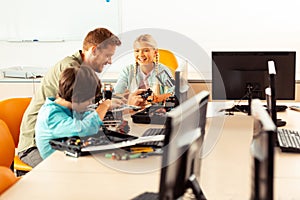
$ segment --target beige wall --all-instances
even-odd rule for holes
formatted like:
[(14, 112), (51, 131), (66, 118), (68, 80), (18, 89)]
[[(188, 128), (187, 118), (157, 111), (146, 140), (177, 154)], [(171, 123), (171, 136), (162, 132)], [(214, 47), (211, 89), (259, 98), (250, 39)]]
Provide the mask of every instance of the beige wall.
[[(29, 97), (33, 96), (36, 90), (39, 86), (39, 82), (34, 82), (31, 80), (30, 82), (14, 83), (8, 83), (0, 82), (0, 100), (3, 99), (13, 97)], [(211, 82), (205, 83), (198, 83), (192, 82), (194, 83), (190, 83), (190, 84), (193, 89), (194, 93), (197, 93), (203, 90), (208, 90), (211, 94)], [(296, 91), (295, 98), (297, 102), (300, 102), (300, 82), (296, 84)], [(210, 99), (211, 101), (211, 97), (210, 95)]]
[(33, 82), (33, 80), (26, 82), (18, 82), (20, 83), (14, 82), (15, 83), (7, 82), (0, 82), (0, 100), (8, 98), (17, 97), (32, 97), (37, 89), (40, 85), (40, 83), (38, 82)]

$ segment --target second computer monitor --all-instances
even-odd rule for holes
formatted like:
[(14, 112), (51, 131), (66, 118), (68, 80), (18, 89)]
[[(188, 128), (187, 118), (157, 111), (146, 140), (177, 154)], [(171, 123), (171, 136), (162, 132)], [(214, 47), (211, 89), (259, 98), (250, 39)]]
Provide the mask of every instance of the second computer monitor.
[(239, 52), (212, 52), (212, 99), (217, 100), (247, 100), (251, 94), (251, 98), (265, 99), (265, 90), (269, 85), (268, 61), (274, 61), (276, 68), (276, 96), (278, 100), (293, 100), (295, 97), (295, 72), (296, 52), (292, 51), (285, 51), (279, 52), (275, 51), (261, 52), (245, 52), (241, 51)]

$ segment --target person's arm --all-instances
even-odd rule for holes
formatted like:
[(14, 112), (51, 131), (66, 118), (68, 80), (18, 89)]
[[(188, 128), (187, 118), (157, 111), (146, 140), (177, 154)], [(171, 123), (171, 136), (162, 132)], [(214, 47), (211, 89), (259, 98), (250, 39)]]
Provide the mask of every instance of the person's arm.
[(89, 111), (82, 115), (74, 112), (71, 116), (65, 113), (58, 110), (53, 110), (48, 116), (47, 112), (40, 115), (46, 114), (44, 115), (49, 117), (46, 118), (48, 119), (40, 120), (46, 122), (48, 131), (51, 132), (52, 137), (55, 138), (65, 137), (80, 136), (85, 136), (95, 134), (97, 133), (100, 127), (103, 123), (100, 119), (97, 112), (93, 111), (91, 112)]
[(119, 75), (118, 79), (114, 87), (114, 93), (121, 94), (123, 94), (129, 87), (129, 83), (130, 83), (133, 71), (129, 69), (132, 68), (132, 65), (130, 65), (121, 70), (121, 71)]
[(112, 101), (108, 99), (109, 100), (106, 100), (100, 103), (100, 104), (96, 109), (96, 111), (99, 116), (101, 120), (103, 120), (107, 112), (112, 106)]

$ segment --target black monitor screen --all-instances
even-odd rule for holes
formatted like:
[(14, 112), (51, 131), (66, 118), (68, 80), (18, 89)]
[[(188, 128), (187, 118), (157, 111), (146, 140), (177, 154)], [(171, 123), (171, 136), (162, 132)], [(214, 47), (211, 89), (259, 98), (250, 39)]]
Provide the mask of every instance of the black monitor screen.
[(203, 91), (184, 102), (169, 112), (167, 118), (165, 136), (162, 167), (161, 173), (159, 199), (163, 200), (168, 199), (176, 199), (180, 197), (185, 193), (186, 189), (191, 188), (197, 199), (204, 199), (204, 194), (203, 194), (198, 181), (197, 181), (200, 175), (200, 157), (202, 144), (205, 131), (206, 115), (207, 104), (209, 95), (207, 91)]
[(295, 96), (295, 74), (296, 52), (212, 52), (212, 99), (217, 100), (239, 100), (248, 99), (249, 91), (253, 98), (265, 99), (265, 90), (269, 85), (268, 61), (274, 61), (276, 69), (276, 78), (275, 82), (276, 86), (276, 98), (280, 100), (294, 100)]

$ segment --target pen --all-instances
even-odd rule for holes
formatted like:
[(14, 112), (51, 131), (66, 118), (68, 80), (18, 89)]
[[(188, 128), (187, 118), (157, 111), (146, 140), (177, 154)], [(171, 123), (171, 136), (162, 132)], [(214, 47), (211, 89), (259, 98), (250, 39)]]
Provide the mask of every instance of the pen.
[(66, 41), (64, 40), (46, 40), (32, 39), (26, 39), (22, 40), (8, 40), (8, 42), (22, 42), (27, 43), (36, 42), (49, 43), (64, 42)]
[(34, 40), (23, 40), (20, 42), (38, 42), (40, 40), (36, 39), (32, 39)]

